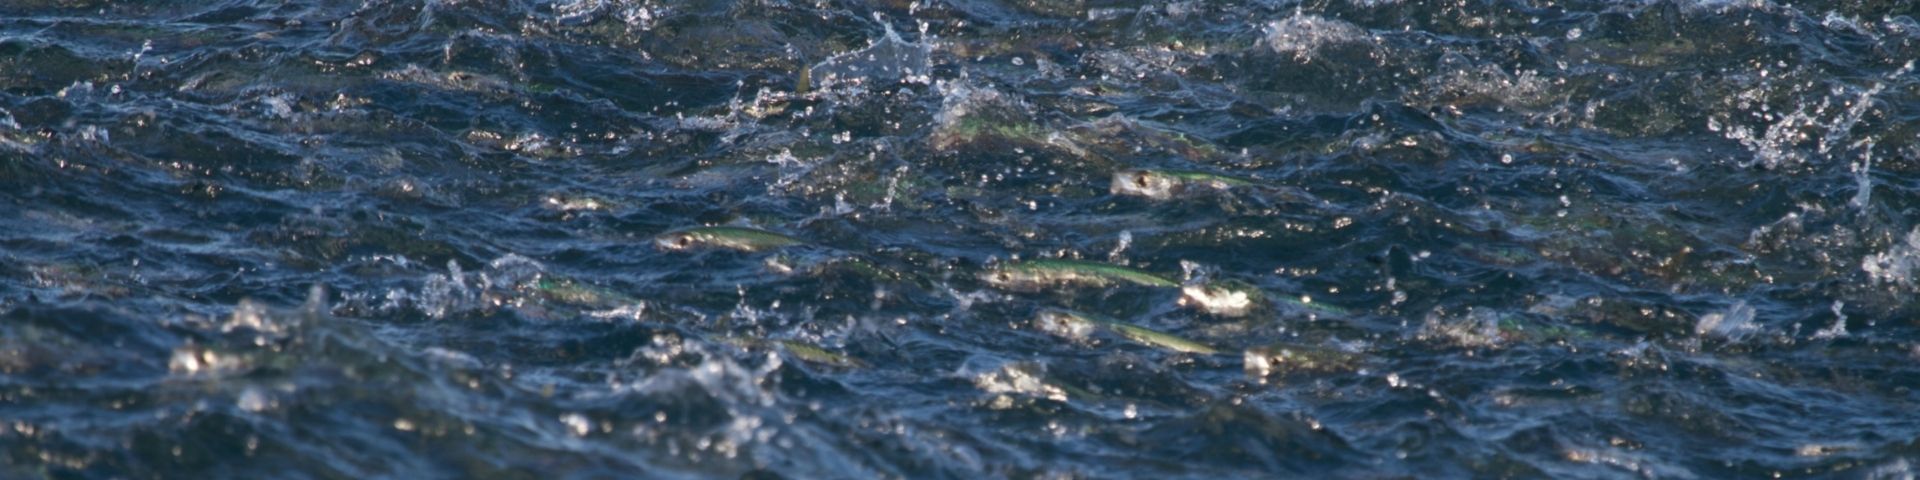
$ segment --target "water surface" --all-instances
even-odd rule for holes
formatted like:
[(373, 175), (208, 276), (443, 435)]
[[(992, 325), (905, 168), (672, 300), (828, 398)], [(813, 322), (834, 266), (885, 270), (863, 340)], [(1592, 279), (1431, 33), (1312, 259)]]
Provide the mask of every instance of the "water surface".
[[(135, 2), (16, 0), (0, 5), (0, 476), (15, 478), (905, 478), (1536, 477), (1599, 478), (1914, 477), (1918, 443), (1920, 206), (1920, 14), (1912, 2), (1719, 0), (994, 1), (256, 0)], [(1019, 262), (1059, 257), (1124, 266), (1179, 284), (1007, 285), (992, 274)], [(756, 227), (804, 242), (753, 251), (657, 248), (659, 235), (700, 226)], [(1116, 174), (1143, 169), (1216, 175), (1155, 198), (1112, 187)], [(1245, 312), (1200, 308), (1217, 285), (1239, 288)], [(1067, 311), (1185, 339), (1176, 344), (1109, 324), (1060, 322)]]

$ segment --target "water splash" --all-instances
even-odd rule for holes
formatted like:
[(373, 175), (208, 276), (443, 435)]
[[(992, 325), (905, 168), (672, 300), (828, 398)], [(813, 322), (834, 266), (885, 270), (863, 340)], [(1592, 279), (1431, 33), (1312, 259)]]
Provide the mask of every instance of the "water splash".
[(1734, 343), (1740, 342), (1760, 330), (1760, 326), (1754, 323), (1757, 311), (1743, 300), (1734, 304), (1723, 311), (1706, 314), (1700, 317), (1694, 329), (1695, 334), (1702, 337), (1711, 337)]
[(1296, 11), (1293, 16), (1266, 23), (1266, 43), (1277, 53), (1291, 57), (1298, 62), (1311, 61), (1320, 49), (1333, 45), (1368, 42), (1370, 38), (1366, 31), (1351, 23)]
[(809, 69), (809, 76), (821, 90), (829, 90), (841, 85), (860, 86), (874, 86), (888, 82), (931, 83), (930, 77), (932, 44), (923, 42), (917, 43), (904, 41), (884, 18), (877, 18), (884, 30), (880, 38), (872, 40), (866, 48), (833, 56), (816, 64)]

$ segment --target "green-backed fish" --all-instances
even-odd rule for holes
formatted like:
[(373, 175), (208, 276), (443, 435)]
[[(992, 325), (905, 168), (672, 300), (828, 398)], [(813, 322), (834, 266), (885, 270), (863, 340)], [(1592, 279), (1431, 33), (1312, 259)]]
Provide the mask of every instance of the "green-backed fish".
[(1060, 309), (1051, 309), (1040, 312), (1038, 320), (1041, 329), (1060, 336), (1076, 339), (1083, 339), (1092, 334), (1094, 330), (1103, 328), (1128, 339), (1146, 345), (1181, 352), (1208, 355), (1220, 353), (1217, 349), (1195, 341), (1097, 315)]
[(1115, 195), (1139, 196), (1157, 200), (1163, 200), (1186, 195), (1214, 191), (1223, 191), (1235, 188), (1255, 186), (1253, 181), (1229, 176), (1199, 171), (1152, 169), (1130, 169), (1114, 172), (1109, 191)]
[(654, 239), (655, 245), (662, 250), (671, 251), (684, 251), (713, 248), (753, 252), (805, 244), (806, 242), (793, 237), (769, 231), (745, 227), (727, 226), (708, 226), (691, 228), (664, 233)]
[(830, 351), (818, 346), (794, 340), (781, 340), (776, 342), (780, 347), (793, 357), (807, 362), (843, 368), (863, 368), (868, 365), (859, 359), (843, 354)]
[(744, 349), (776, 349), (785, 353), (791, 358), (809, 363), (842, 368), (864, 368), (868, 366), (865, 362), (847, 355), (830, 351), (819, 346), (796, 340), (769, 340), (739, 337), (721, 338), (722, 342)]
[(1103, 287), (1124, 284), (1168, 288), (1179, 287), (1178, 283), (1167, 278), (1132, 268), (1104, 263), (1078, 260), (1054, 259), (1035, 260), (1010, 262), (995, 266), (982, 274), (980, 279), (1000, 289), (1035, 291), (1057, 286), (1080, 286)]
[(568, 279), (546, 277), (544, 276), (532, 284), (532, 289), (545, 299), (577, 307), (592, 308), (608, 308), (618, 306), (641, 304), (642, 300), (607, 288), (583, 283)]

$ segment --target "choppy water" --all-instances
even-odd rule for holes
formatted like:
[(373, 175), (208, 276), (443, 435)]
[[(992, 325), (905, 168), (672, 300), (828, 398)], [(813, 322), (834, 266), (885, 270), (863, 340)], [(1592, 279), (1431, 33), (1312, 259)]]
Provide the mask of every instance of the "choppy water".
[[(1162, 2), (1121, 0), (719, 1), (534, 0), (0, 1), (0, 478), (562, 478), (1395, 477), (1912, 478), (1920, 458), (1920, 279), (1920, 7), (1905, 1), (1842, 0)], [(1002, 286), (993, 271), (1054, 256), (1129, 266), (1183, 285)], [(751, 252), (656, 248), (657, 235), (704, 224), (759, 227), (806, 243)], [(1145, 167), (1228, 176), (1152, 198), (1111, 187), (1115, 174)], [(1173, 349), (1117, 327), (1053, 322), (1068, 310), (1103, 316), (1195, 342)], [(1240, 285), (1248, 313), (1199, 310), (1215, 285)]]

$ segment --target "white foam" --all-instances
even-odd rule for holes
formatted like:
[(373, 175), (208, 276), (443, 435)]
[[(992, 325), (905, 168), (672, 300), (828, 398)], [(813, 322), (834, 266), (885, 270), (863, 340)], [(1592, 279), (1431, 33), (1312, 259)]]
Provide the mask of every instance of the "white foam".
[(1047, 384), (1039, 373), (1028, 371), (1038, 367), (1028, 367), (1021, 364), (1008, 364), (999, 369), (978, 374), (973, 376), (974, 385), (988, 393), (999, 394), (1015, 394), (1035, 397), (1064, 402), (1068, 400), (1068, 393), (1058, 386)]
[(1830, 339), (1846, 337), (1848, 334), (1846, 327), (1847, 316), (1842, 312), (1844, 302), (1836, 300), (1831, 306), (1831, 310), (1836, 317), (1835, 321), (1830, 327), (1817, 331), (1812, 337), (1816, 339)]
[[(1133, 236), (1130, 230), (1122, 230), (1117, 237), (1115, 247), (1109, 252), (1108, 257), (1110, 262), (1118, 263), (1124, 260), (1123, 254), (1131, 245), (1133, 240)], [(1183, 265), (1187, 262), (1183, 261)]]
[(1216, 288), (1198, 285), (1189, 285), (1182, 287), (1181, 305), (1194, 307), (1212, 314), (1227, 316), (1238, 316), (1246, 314), (1254, 305), (1253, 299), (1247, 292), (1226, 288)]

